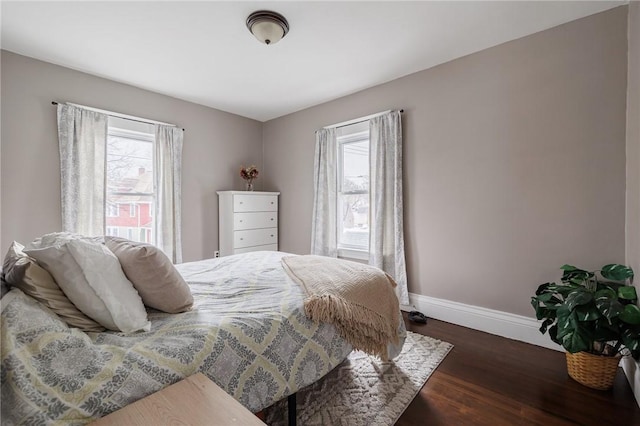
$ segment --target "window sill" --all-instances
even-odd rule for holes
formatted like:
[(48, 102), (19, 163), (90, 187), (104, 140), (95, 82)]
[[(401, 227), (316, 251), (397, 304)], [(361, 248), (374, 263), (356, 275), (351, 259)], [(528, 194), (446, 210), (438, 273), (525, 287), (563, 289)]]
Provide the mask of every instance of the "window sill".
[(338, 248), (338, 257), (349, 260), (355, 260), (359, 261), (368, 262), (369, 258), (369, 252), (364, 250), (360, 250), (343, 248)]

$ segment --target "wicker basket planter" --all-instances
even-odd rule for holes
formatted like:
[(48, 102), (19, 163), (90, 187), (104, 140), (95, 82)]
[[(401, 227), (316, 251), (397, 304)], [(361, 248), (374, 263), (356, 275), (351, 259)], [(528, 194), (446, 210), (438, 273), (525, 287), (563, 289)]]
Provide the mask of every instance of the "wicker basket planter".
[(569, 376), (578, 382), (588, 387), (599, 390), (607, 390), (611, 388), (615, 379), (619, 362), (621, 357), (620, 356), (610, 357), (594, 355), (587, 352), (570, 353), (566, 352), (567, 367)]

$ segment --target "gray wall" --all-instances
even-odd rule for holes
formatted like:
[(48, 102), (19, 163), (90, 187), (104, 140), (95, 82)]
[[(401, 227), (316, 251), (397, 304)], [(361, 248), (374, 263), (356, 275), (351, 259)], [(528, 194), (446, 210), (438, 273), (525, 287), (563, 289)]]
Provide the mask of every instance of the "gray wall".
[[(629, 8), (629, 26), (628, 67), (627, 108), (626, 146), (627, 150), (626, 167), (627, 178), (626, 243), (627, 262), (639, 275), (640, 271), (640, 2), (631, 2)], [(636, 286), (640, 290), (640, 275), (634, 281)]]
[(50, 104), (52, 100), (66, 101), (156, 120), (178, 124), (186, 129), (183, 152), (183, 256), (185, 261), (212, 257), (218, 245), (217, 210), (217, 190), (243, 188), (238, 173), (241, 164), (255, 164), (262, 167), (262, 126), (260, 122), (140, 89), (4, 51), (1, 55), (2, 124), (1, 137), (1, 249), (3, 254), (13, 239), (25, 243), (44, 233), (61, 230), (60, 195), (60, 176), (56, 116), (56, 108)]
[[(368, 90), (262, 124), (255, 121), (3, 51), (1, 58), (2, 119), (0, 243), (5, 249), (12, 240), (26, 242), (43, 233), (60, 230), (60, 183), (55, 111), (50, 100), (64, 100), (185, 126), (183, 186), (183, 237), (185, 261), (209, 257), (217, 247), (217, 189), (242, 189), (237, 173), (240, 163), (262, 166), (258, 189), (281, 190), (280, 250), (307, 254), (310, 243), (314, 131), (322, 126), (392, 108), (404, 108), (405, 178), (405, 225), (410, 292), (531, 316), (529, 298), (539, 283), (558, 278), (558, 267), (565, 262), (588, 268), (625, 260), (625, 148), (627, 7), (620, 7), (438, 66)], [(640, 144), (638, 140), (638, 78), (629, 80), (628, 177), (627, 213), (630, 218), (640, 216), (639, 183)], [(639, 271), (640, 245), (636, 221), (627, 222), (627, 261)], [(628, 75), (638, 76), (637, 36)]]
[(627, 54), (627, 7), (619, 7), (438, 66), (340, 99), (267, 122), (263, 129), (265, 185), (281, 192), (280, 247), (283, 251), (308, 254), (310, 243), (310, 222), (313, 194), (312, 177), (315, 130), (326, 125), (393, 108), (404, 108), (404, 141), (405, 235), (410, 292), (530, 316), (534, 314), (528, 302), (539, 283), (559, 278), (558, 267), (567, 262), (586, 268), (597, 268), (608, 262), (625, 262), (625, 133)]
[[(640, 2), (634, 1), (629, 4), (628, 35), (628, 82), (627, 93), (626, 158), (626, 185), (626, 261), (634, 270), (636, 274), (634, 286), (640, 291)], [(629, 357), (624, 357), (622, 363), (638, 403), (640, 405), (640, 364)]]

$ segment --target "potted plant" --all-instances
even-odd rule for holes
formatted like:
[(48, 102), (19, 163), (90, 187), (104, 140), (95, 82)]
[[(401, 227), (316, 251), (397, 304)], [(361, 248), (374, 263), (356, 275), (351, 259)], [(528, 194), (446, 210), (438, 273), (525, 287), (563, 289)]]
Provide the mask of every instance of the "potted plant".
[(640, 309), (637, 305), (637, 290), (627, 282), (633, 277), (633, 270), (627, 266), (616, 264), (609, 264), (596, 271), (586, 271), (570, 265), (562, 266), (561, 284), (547, 283), (540, 285), (531, 300), (538, 320), (543, 320), (540, 330), (543, 334), (548, 331), (552, 341), (563, 346), (566, 350), (568, 372), (573, 379), (589, 387), (604, 390), (612, 387), (620, 357), (627, 355), (633, 357), (636, 361), (640, 361)]

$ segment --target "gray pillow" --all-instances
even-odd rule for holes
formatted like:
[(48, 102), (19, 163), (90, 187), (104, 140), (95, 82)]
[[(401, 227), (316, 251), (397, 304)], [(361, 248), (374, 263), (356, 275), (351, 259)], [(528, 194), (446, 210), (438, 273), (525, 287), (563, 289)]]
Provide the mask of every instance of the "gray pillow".
[(188, 285), (167, 256), (158, 248), (149, 244), (135, 242), (122, 238), (105, 236), (105, 245), (116, 255), (125, 274), (138, 292), (146, 306), (169, 313), (177, 313), (187, 311), (193, 304), (193, 298)]
[(80, 311), (66, 296), (50, 274), (23, 251), (24, 247), (20, 244), (14, 241), (11, 245), (5, 257), (3, 266), (4, 276), (8, 285), (16, 287), (35, 299), (56, 313), (70, 326), (78, 328), (84, 331), (104, 331), (103, 327)]
[(6, 282), (4, 277), (4, 273), (3, 273), (0, 268), (0, 300), (9, 290), (9, 288)]

